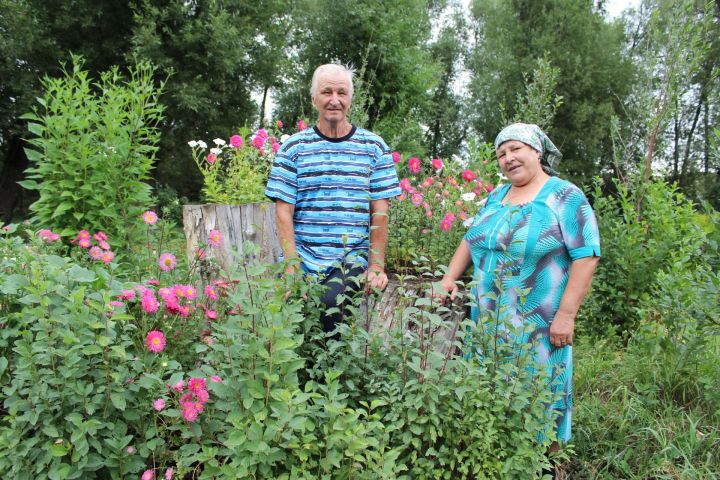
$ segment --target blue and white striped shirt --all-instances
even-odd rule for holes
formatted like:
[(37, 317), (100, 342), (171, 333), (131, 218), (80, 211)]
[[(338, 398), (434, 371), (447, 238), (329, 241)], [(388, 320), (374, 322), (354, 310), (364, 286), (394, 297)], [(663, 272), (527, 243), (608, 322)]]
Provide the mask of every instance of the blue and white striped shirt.
[(312, 274), (326, 273), (340, 262), (359, 262), (367, 264), (370, 218), (370, 201), (394, 197), (401, 193), (394, 164), (389, 148), (381, 138), (369, 131), (353, 126), (348, 135), (340, 138), (328, 138), (321, 134), (316, 127), (309, 128), (290, 137), (277, 152), (264, 195), (274, 200), (279, 199), (295, 206), (293, 221), (297, 251), (305, 271)]

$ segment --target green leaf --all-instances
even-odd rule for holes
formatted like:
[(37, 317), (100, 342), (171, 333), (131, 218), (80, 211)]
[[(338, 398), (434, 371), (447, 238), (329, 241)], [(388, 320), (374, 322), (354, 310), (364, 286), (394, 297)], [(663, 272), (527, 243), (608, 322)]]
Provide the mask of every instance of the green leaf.
[(114, 393), (110, 395), (110, 396), (112, 404), (118, 409), (122, 411), (124, 411), (126, 407), (125, 393)]

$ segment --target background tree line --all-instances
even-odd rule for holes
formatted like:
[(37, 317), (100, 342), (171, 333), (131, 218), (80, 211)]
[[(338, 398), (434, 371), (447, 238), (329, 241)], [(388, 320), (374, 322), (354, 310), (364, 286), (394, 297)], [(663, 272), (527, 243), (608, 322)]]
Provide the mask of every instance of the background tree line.
[(147, 59), (159, 68), (165, 85), (161, 101), (166, 107), (154, 180), (192, 199), (198, 199), (201, 180), (186, 144), (189, 139), (227, 137), (243, 125), (259, 127), (270, 93), (275, 103), (274, 117), (291, 126), (300, 118), (313, 119), (308, 90), (312, 69), (320, 63), (338, 61), (354, 65), (359, 71), (353, 120), (376, 131), (402, 153), (447, 158), (466, 155), (469, 141), (490, 141), (508, 119), (530, 119), (543, 123), (542, 112), (549, 108), (555, 112), (545, 126), (566, 157), (560, 169), (570, 178), (583, 184), (596, 175), (613, 176), (642, 171), (675, 180), (690, 198), (708, 200), (717, 206), (720, 190), (718, 67), (720, 56), (720, 2), (643, 0), (637, 9), (611, 21), (607, 16), (603, 0), (474, 0), (469, 6), (454, 0), (266, 0), (255, 2), (236, 0), (100, 0), (0, 0), (0, 158), (2, 163), (0, 214), (7, 218), (22, 209), (17, 183), (28, 164), (22, 151), (28, 128), (20, 116), (32, 110), (40, 91), (40, 78), (60, 76), (74, 53), (82, 56), (91, 75), (97, 77), (113, 65), (128, 66)]

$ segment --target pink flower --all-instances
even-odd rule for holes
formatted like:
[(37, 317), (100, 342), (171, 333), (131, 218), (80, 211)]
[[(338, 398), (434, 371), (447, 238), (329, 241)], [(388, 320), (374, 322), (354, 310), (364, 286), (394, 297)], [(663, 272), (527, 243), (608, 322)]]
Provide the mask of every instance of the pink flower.
[(162, 411), (166, 404), (164, 399), (160, 398), (159, 398), (153, 402), (153, 407), (157, 412)]
[(100, 231), (96, 233), (93, 236), (94, 239), (99, 242), (107, 241), (108, 239), (107, 235), (104, 232)]
[(115, 300), (108, 302), (109, 306), (116, 307), (122, 307), (124, 304), (125, 303)]
[(78, 234), (76, 238), (77, 240), (84, 239), (88, 239), (88, 241), (91, 237), (88, 231), (86, 230), (81, 230)]
[(443, 221), (447, 221), (452, 222), (455, 220), (455, 215), (451, 212), (447, 212), (444, 217), (443, 220)]
[(177, 263), (176, 258), (172, 253), (162, 253), (159, 258), (159, 264), (160, 268), (164, 271), (169, 271), (175, 268)]
[(467, 169), (462, 172), (462, 178), (467, 182), (469, 182), (475, 179), (475, 174), (469, 169)]
[(205, 296), (209, 299), (212, 300), (216, 300), (220, 297), (219, 296), (212, 285), (206, 285), (204, 289)]
[(204, 259), (206, 255), (205, 249), (200, 247), (201, 248), (198, 248), (196, 255), (198, 259)]
[(104, 251), (101, 256), (102, 261), (106, 264), (110, 264), (114, 258), (114, 256), (113, 252), (109, 251)]
[(197, 291), (193, 286), (189, 285), (185, 285), (184, 288), (184, 294), (183, 296), (189, 300), (194, 300), (197, 296), (198, 292)]
[(188, 383), (188, 388), (191, 392), (196, 393), (201, 390), (206, 390), (206, 382), (205, 378), (192, 377)]
[(413, 189), (412, 185), (409, 179), (407, 178), (403, 178), (400, 182), (400, 188), (405, 192), (412, 193)]
[(196, 393), (196, 397), (198, 401), (204, 404), (208, 402), (209, 398), (209, 394), (206, 389), (205, 391), (204, 389), (197, 392)]
[(216, 375), (215, 376), (211, 376), (210, 379), (213, 382), (217, 383), (222, 382), (221, 377), (220, 377)]
[(411, 157), (408, 161), (408, 166), (411, 173), (416, 174), (420, 172), (420, 160), (416, 157)]
[(219, 248), (221, 245), (222, 241), (222, 237), (221, 233), (217, 230), (211, 230), (208, 235), (208, 244), (215, 248)]
[(243, 138), (239, 135), (235, 135), (231, 136), (229, 140), (230, 146), (235, 147), (233, 148), (238, 148), (242, 147), (243, 143)]
[(148, 210), (150, 211), (146, 211), (143, 215), (143, 221), (148, 225), (153, 225), (158, 221), (158, 217), (156, 213), (152, 211)]
[(276, 126), (279, 128), (283, 128), (283, 122), (279, 120), (276, 122)]
[(396, 199), (399, 201), (404, 201), (407, 197), (407, 193), (402, 193), (402, 194), (397, 196)]
[(94, 246), (90, 248), (88, 252), (90, 257), (94, 260), (101, 260), (102, 258), (103, 251), (100, 247), (96, 246)]
[(425, 211), (425, 216), (429, 218), (431, 218), (433, 215), (432, 211), (428, 209), (428, 210)]
[(198, 411), (193, 403), (189, 402), (182, 404), (182, 415), (184, 419), (188, 422), (193, 422), (197, 420), (198, 415)]
[(183, 285), (175, 285), (171, 288), (173, 289), (173, 293), (179, 298), (180, 298), (184, 297), (185, 293), (185, 286)]
[(209, 346), (213, 345), (215, 343), (215, 339), (211, 336), (207, 335), (209, 336), (204, 336), (202, 339), (203, 343), (204, 343)]
[(182, 380), (181, 380), (176, 383), (176, 384), (172, 386), (172, 389), (177, 392), (181, 392), (183, 391), (185, 386), (185, 382)]
[(214, 164), (217, 158), (216, 154), (212, 153), (209, 153), (206, 158), (207, 163), (212, 164)]
[(90, 248), (91, 244), (91, 243), (90, 239), (85, 238), (81, 238), (80, 240), (79, 238), (78, 245), (81, 247), (86, 249)]
[(166, 301), (170, 298), (175, 298), (176, 301), (175, 295), (171, 289), (166, 287), (163, 287), (158, 290), (158, 294), (162, 299)]
[(129, 290), (124, 288), (119, 296), (118, 294), (118, 298), (126, 300), (132, 300), (134, 299), (136, 294), (134, 289)]
[(266, 139), (258, 135), (256, 135), (252, 140), (253, 146), (257, 149), (261, 151), (265, 143)]
[(141, 304), (144, 311), (149, 314), (155, 313), (159, 307), (159, 303), (154, 294), (151, 290), (146, 290), (143, 294), (141, 300)]
[(304, 120), (300, 119), (297, 124), (298, 130), (301, 131), (307, 129), (308, 127), (307, 123)]
[(412, 204), (416, 206), (420, 206), (422, 204), (423, 198), (421, 194), (419, 193), (414, 193), (413, 195), (412, 193), (411, 200)]
[(100, 248), (104, 250), (110, 250), (111, 247), (110, 246), (106, 241), (100, 241), (99, 244)]
[(273, 153), (275, 153), (276, 154), (280, 147), (280, 145), (274, 137), (271, 138), (272, 144), (272, 148), (271, 146)]
[(126, 450), (127, 453), (131, 455), (135, 453), (136, 451), (135, 447), (131, 446), (128, 446)]
[(141, 477), (141, 480), (154, 480), (155, 478), (154, 470), (150, 469), (148, 469), (144, 471)]
[(452, 222), (448, 222), (444, 220), (443, 220), (440, 227), (442, 231), (448, 232), (451, 230), (452, 226)]
[(484, 186), (486, 192), (488, 193), (492, 192), (494, 188), (492, 184), (488, 184)]
[(457, 216), (459, 220), (463, 221), (467, 219), (467, 213), (464, 211), (460, 211)]
[(400, 162), (401, 160), (401, 156), (398, 151), (393, 151), (392, 154), (392, 158), (394, 163), (396, 164)]
[(147, 349), (151, 352), (155, 353), (159, 353), (163, 351), (166, 345), (166, 340), (164, 334), (160, 331), (153, 330), (148, 333), (146, 337), (146, 343)]
[(215, 320), (218, 318), (218, 314), (217, 311), (204, 308), (204, 312), (207, 318), (211, 320)]
[(168, 467), (165, 472), (164, 475), (165, 480), (171, 480), (173, 476), (174, 471), (172, 467)]
[(146, 281), (146, 284), (149, 285), (155, 286), (159, 286), (159, 281), (155, 279), (150, 279)]
[(257, 136), (259, 136), (261, 138), (265, 139), (269, 138), (269, 135), (265, 129), (259, 129), (257, 132)]
[(58, 234), (53, 233), (51, 230), (47, 229), (43, 229), (38, 232), (38, 236), (39, 238), (47, 243), (51, 243), (56, 241), (60, 239), (60, 235)]
[(442, 169), (443, 169), (444, 166), (442, 160), (438, 158), (434, 159), (433, 159), (431, 163), (433, 169), (438, 171)]

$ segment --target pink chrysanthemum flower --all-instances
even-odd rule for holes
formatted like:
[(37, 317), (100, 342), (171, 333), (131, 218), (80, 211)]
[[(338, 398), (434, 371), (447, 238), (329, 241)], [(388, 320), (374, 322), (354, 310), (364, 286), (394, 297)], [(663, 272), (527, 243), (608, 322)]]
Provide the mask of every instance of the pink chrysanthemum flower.
[(77, 240), (84, 239), (88, 239), (88, 241), (91, 237), (90, 233), (86, 230), (81, 230), (78, 234), (76, 238)]
[(167, 271), (173, 270), (176, 266), (177, 263), (176, 258), (172, 253), (167, 253), (167, 252), (160, 255), (159, 260), (159, 265), (162, 270)]
[(88, 252), (90, 257), (94, 260), (101, 260), (102, 258), (103, 251), (100, 247), (96, 246), (94, 246), (90, 248)]
[(125, 304), (122, 302), (117, 300), (113, 300), (108, 302), (108, 305), (114, 307), (121, 307)]
[(120, 295), (118, 295), (118, 298), (126, 300), (132, 300), (136, 297), (136, 293), (134, 289), (122, 289)]
[(302, 119), (300, 119), (297, 124), (298, 130), (301, 131), (307, 129), (308, 127), (307, 123)]
[(413, 189), (411, 182), (408, 178), (403, 178), (400, 182), (400, 186), (401, 190), (405, 192), (412, 193)]
[(462, 178), (467, 182), (473, 181), (475, 178), (475, 174), (469, 169), (467, 169), (462, 172)]
[(172, 467), (168, 467), (165, 472), (164, 475), (165, 480), (172, 480), (172, 479), (174, 472), (173, 468)]
[(407, 196), (407, 194), (406, 193), (402, 193), (402, 194), (396, 197), (396, 198), (398, 201), (402, 201), (406, 200)]
[(206, 285), (204, 288), (204, 293), (207, 298), (211, 300), (216, 300), (220, 297), (219, 296), (215, 289), (212, 285)]
[(111, 249), (111, 247), (108, 242), (104, 241), (99, 241), (99, 247), (104, 250), (106, 250), (106, 251)]
[(207, 403), (209, 400), (209, 394), (207, 390), (203, 389), (196, 392), (196, 396), (197, 400), (203, 404)]
[(429, 218), (431, 218), (433, 216), (433, 212), (429, 209), (425, 211), (425, 216)]
[(442, 160), (438, 158), (434, 159), (433, 159), (431, 163), (433, 169), (438, 171), (442, 169), (443, 169), (444, 166)]
[(230, 146), (234, 148), (238, 148), (242, 147), (243, 143), (243, 139), (239, 134), (238, 136), (237, 134), (230, 137), (229, 142)]
[(394, 163), (397, 164), (401, 161), (401, 156), (399, 152), (395, 151), (393, 151), (392, 154), (392, 158)]
[(492, 184), (486, 184), (484, 187), (486, 192), (488, 193), (492, 192), (494, 188)]
[(206, 254), (205, 248), (199, 247), (196, 253), (196, 257), (201, 260), (205, 258)]
[(218, 318), (218, 314), (217, 311), (205, 308), (203, 309), (206, 316), (209, 320), (215, 320)]
[(196, 394), (201, 390), (206, 390), (206, 382), (205, 378), (192, 377), (188, 382), (188, 390)]
[(221, 246), (222, 240), (222, 236), (219, 230), (211, 230), (208, 235), (208, 244), (215, 248), (219, 248)]
[(145, 313), (151, 314), (156, 312), (159, 307), (159, 303), (155, 296), (153, 292), (147, 289), (143, 294), (141, 300), (141, 304), (143, 309)]
[(207, 163), (210, 164), (214, 164), (217, 158), (217, 155), (213, 153), (209, 153), (206, 158)]
[(414, 193), (411, 197), (411, 201), (413, 205), (418, 206), (420, 206), (422, 204), (423, 198), (421, 194), (419, 193)]
[(51, 243), (56, 241), (60, 239), (60, 235), (52, 232), (51, 230), (47, 229), (43, 229), (38, 232), (38, 237), (42, 240), (47, 243)]
[(280, 147), (280, 145), (274, 137), (273, 138), (272, 136), (271, 141), (272, 146), (271, 146), (273, 153), (277, 153)]
[(147, 349), (151, 352), (155, 353), (159, 353), (163, 351), (166, 345), (166, 340), (164, 334), (160, 331), (153, 330), (148, 333), (146, 337), (146, 343)]
[(146, 211), (143, 215), (143, 221), (148, 225), (153, 225), (158, 221), (158, 217), (156, 213), (152, 211)]
[(284, 125), (282, 121), (278, 120), (276, 123), (276, 126), (279, 128), (283, 128), (283, 124)]
[(96, 233), (93, 236), (94, 239), (99, 242), (107, 241), (108, 239), (107, 235), (104, 232), (100, 231)]
[(176, 384), (172, 386), (172, 389), (177, 392), (181, 392), (183, 391), (185, 386), (185, 382), (182, 380), (181, 380), (176, 383)]
[(172, 290), (174, 295), (179, 298), (183, 298), (185, 294), (185, 286), (183, 285), (178, 285), (180, 284), (172, 286)]
[(442, 231), (448, 232), (451, 230), (452, 226), (452, 222), (448, 222), (444, 220), (441, 223), (440, 227)]
[(107, 264), (111, 263), (114, 258), (114, 253), (111, 251), (104, 251), (101, 256), (102, 261), (106, 264)]
[(420, 160), (416, 157), (411, 157), (408, 161), (408, 166), (411, 173), (415, 174), (419, 173), (420, 169)]
[(158, 412), (163, 410), (166, 404), (164, 399), (160, 398), (159, 398), (153, 402), (153, 408)]
[(218, 383), (222, 382), (222, 378), (216, 375), (215, 376), (211, 376), (210, 379), (213, 382)]
[(155, 286), (159, 286), (159, 281), (155, 279), (150, 279), (145, 282), (148, 285)]
[(185, 402), (187, 403), (182, 404), (182, 415), (184, 419), (188, 422), (195, 422), (198, 416), (198, 412), (194, 404), (190, 402)]
[(154, 480), (155, 478), (154, 470), (150, 469), (148, 469), (144, 471), (141, 477), (141, 480)]
[(193, 286), (189, 285), (185, 285), (184, 288), (184, 297), (188, 299), (189, 300), (194, 300), (197, 296), (198, 292), (197, 291)]
[(87, 249), (91, 247), (91, 240), (87, 238), (82, 238), (78, 240), (78, 246), (80, 246), (82, 248)]

